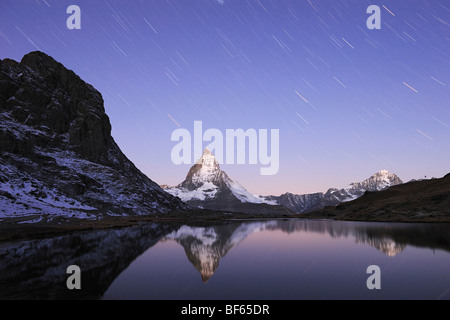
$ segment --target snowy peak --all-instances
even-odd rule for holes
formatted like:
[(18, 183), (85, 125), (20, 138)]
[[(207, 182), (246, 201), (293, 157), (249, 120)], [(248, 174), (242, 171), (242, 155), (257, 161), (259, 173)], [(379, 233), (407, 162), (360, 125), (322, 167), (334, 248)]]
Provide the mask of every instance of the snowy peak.
[(214, 156), (209, 149), (205, 148), (205, 149), (202, 156), (199, 160), (197, 160), (196, 164), (200, 164), (207, 167), (219, 167), (219, 164)]
[(401, 181), (398, 176), (392, 173), (387, 170), (383, 169), (371, 176), (373, 177), (370, 178), (381, 178), (386, 179), (392, 181), (400, 180)]
[(361, 196), (367, 191), (372, 192), (380, 191), (395, 185), (402, 184), (402, 180), (396, 175), (386, 170), (381, 170), (362, 182), (356, 182), (351, 184), (344, 188), (331, 193), (330, 195), (340, 202), (345, 202), (357, 199)]
[(205, 149), (201, 158), (192, 166), (187, 175), (185, 180), (179, 185), (186, 189), (191, 191), (197, 189), (201, 187), (205, 184), (211, 184), (215, 186), (220, 188), (223, 184), (222, 173), (219, 164), (213, 154), (207, 149)]
[(373, 175), (369, 178), (358, 184), (367, 191), (380, 191), (388, 187), (396, 185), (403, 183), (401, 179), (396, 175), (388, 171), (383, 169)]
[[(169, 193), (180, 198), (184, 201), (189, 203), (195, 206), (206, 207), (217, 209), (223, 209), (233, 203), (237, 203), (237, 205), (244, 203), (251, 203), (260, 204), (265, 203), (264, 199), (254, 195), (249, 192), (241, 185), (237, 181), (233, 181), (224, 171), (221, 171), (219, 164), (213, 154), (207, 149), (205, 149), (202, 156), (190, 169), (184, 181), (176, 187), (164, 189)], [(203, 201), (212, 201), (213, 203), (207, 204)]]

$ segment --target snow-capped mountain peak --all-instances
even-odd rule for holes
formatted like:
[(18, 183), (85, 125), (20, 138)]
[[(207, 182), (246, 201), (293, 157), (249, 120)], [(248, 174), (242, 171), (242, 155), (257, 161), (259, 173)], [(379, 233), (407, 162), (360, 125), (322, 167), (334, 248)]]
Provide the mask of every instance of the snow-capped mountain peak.
[(188, 173), (185, 180), (178, 186), (187, 189), (191, 191), (197, 189), (201, 187), (205, 184), (209, 183), (219, 187), (223, 184), (222, 177), (222, 172), (220, 168), (219, 164), (213, 154), (207, 149), (205, 149), (202, 156), (196, 162), (191, 168)]
[(392, 186), (403, 183), (401, 179), (395, 174), (391, 173), (387, 170), (383, 169), (372, 175), (372, 176), (361, 182), (356, 182), (352, 183), (346, 187), (335, 192), (332, 192), (331, 195), (341, 202), (345, 202), (353, 200), (361, 196), (367, 191), (371, 192), (380, 191)]
[[(240, 184), (236, 181), (234, 181), (223, 171), (221, 171), (219, 164), (214, 155), (206, 148), (202, 155), (190, 169), (184, 181), (176, 187), (172, 188), (166, 188), (165, 191), (180, 198), (184, 201), (190, 203), (191, 205), (218, 209), (227, 208), (231, 211), (230, 204), (234, 203), (238, 206), (243, 203), (250, 203), (259, 204), (266, 203), (265, 199), (254, 195), (249, 192)], [(211, 202), (208, 205), (205, 201)]]
[(374, 174), (369, 178), (360, 183), (355, 183), (364, 189), (368, 191), (380, 191), (388, 187), (399, 184), (403, 183), (401, 179), (395, 174), (391, 173), (387, 170), (384, 169)]
[(202, 157), (197, 160), (196, 164), (202, 164), (203, 166), (212, 167), (219, 167), (219, 165), (215, 157), (211, 152), (209, 149), (205, 148), (203, 152)]

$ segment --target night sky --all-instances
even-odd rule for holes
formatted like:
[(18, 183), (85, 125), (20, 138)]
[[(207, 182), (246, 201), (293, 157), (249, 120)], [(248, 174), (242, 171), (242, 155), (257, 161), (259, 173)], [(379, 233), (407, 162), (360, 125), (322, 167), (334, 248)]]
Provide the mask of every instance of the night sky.
[[(112, 135), (124, 153), (156, 183), (174, 185), (184, 180), (191, 165), (174, 166), (169, 155), (176, 143), (171, 141), (172, 131), (180, 127), (193, 131), (194, 120), (202, 120), (204, 129), (280, 129), (280, 170), (276, 176), (260, 176), (260, 165), (221, 165), (222, 169), (253, 193), (278, 195), (285, 192), (302, 193), (325, 191), (330, 187), (344, 187), (350, 182), (361, 181), (383, 168), (395, 173), (404, 181), (426, 177), (441, 177), (450, 171), (450, 5), (449, 1), (399, 0), (394, 1), (334, 0), (124, 0), (120, 1), (0, 0), (0, 58), (11, 58), (18, 61), (29, 51), (41, 50), (65, 65), (102, 93), (113, 128)], [(372, 4), (381, 7), (381, 30), (368, 30), (366, 8)], [(68, 5), (78, 5), (81, 9), (81, 30), (69, 30), (66, 26)]]

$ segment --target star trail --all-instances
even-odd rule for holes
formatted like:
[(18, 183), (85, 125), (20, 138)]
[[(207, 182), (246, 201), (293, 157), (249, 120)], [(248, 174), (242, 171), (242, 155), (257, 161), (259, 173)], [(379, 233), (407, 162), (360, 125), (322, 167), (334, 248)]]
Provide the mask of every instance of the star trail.
[[(113, 136), (123, 151), (145, 174), (158, 183), (173, 185), (183, 180), (190, 165), (173, 165), (170, 159), (172, 131), (180, 127), (192, 130), (194, 121), (202, 121), (207, 128), (280, 129), (280, 170), (276, 176), (259, 176), (259, 165), (223, 165), (223, 169), (254, 194), (304, 193), (325, 191), (330, 187), (342, 187), (353, 181), (361, 181), (383, 168), (395, 173), (405, 181), (433, 176), (440, 177), (449, 172), (450, 154), (450, 59), (450, 9), (448, 1), (402, 0), (392, 1), (338, 0), (149, 0), (111, 1), (1, 0), (0, 5), (0, 58), (19, 60), (30, 51), (40, 50), (55, 58), (101, 92), (113, 129)], [(68, 30), (66, 8), (75, 4), (81, 8), (81, 29)], [(371, 4), (380, 7), (381, 29), (367, 29), (366, 22), (370, 15), (365, 12)]]

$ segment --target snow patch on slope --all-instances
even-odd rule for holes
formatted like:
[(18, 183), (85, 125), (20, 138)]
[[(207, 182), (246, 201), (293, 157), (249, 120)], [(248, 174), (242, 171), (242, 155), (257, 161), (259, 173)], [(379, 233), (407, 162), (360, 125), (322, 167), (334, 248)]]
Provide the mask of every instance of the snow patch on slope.
[(213, 182), (220, 178), (221, 172), (219, 165), (213, 154), (206, 148), (202, 156), (196, 163), (201, 165), (200, 169), (198, 170), (192, 175), (191, 180), (195, 185), (204, 183), (209, 182)]
[(32, 216), (38, 214), (44, 214), (48, 216), (60, 216), (67, 217), (88, 218), (92, 217), (89, 211), (97, 210), (96, 208), (85, 205), (76, 200), (61, 194), (57, 189), (44, 186), (41, 182), (34, 179), (28, 175), (19, 171), (13, 166), (0, 163), (1, 177), (4, 182), (0, 183), (0, 218), (11, 218)]
[(230, 180), (232, 179), (227, 179), (225, 182), (235, 197), (237, 197), (241, 202), (246, 203), (244, 202), (257, 203), (263, 203), (263, 201), (261, 198), (254, 195), (249, 192), (241, 185), (236, 181)]
[(192, 191), (190, 191), (184, 188), (180, 187), (168, 188), (164, 190), (174, 196), (179, 197), (182, 201), (199, 200), (203, 200), (213, 198), (216, 194), (219, 188), (211, 182), (206, 182), (200, 187)]

